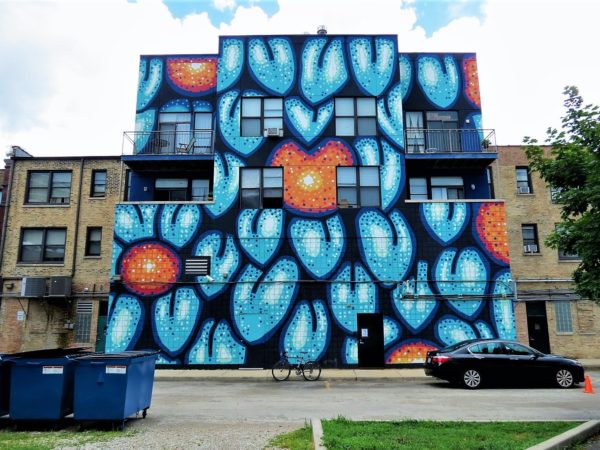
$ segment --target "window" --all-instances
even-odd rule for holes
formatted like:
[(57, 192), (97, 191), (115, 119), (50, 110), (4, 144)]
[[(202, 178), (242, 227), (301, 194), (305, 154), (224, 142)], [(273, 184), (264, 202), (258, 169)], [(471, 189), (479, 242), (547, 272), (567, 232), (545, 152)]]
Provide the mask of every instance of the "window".
[(528, 194), (533, 193), (529, 168), (525, 166), (521, 167), (516, 167), (517, 193), (520, 194)]
[(510, 355), (525, 356), (529, 356), (534, 355), (534, 352), (530, 349), (520, 344), (514, 343), (505, 343), (506, 353)]
[[(577, 253), (569, 253), (564, 250), (560, 248), (558, 250), (558, 257), (559, 261), (577, 261), (581, 259)], [(562, 228), (561, 229), (561, 224), (555, 224), (555, 231), (560, 232)]]
[(155, 182), (154, 201), (184, 201), (205, 202), (211, 200), (210, 183), (208, 179), (167, 178), (157, 178)]
[(571, 303), (568, 301), (554, 301), (556, 320), (556, 332), (561, 333), (573, 333), (572, 323), (571, 308)]
[[(75, 342), (82, 343), (89, 343), (91, 336), (91, 327), (93, 304), (93, 300), (78, 300), (76, 309), (75, 330)], [(100, 334), (103, 331), (99, 331)]]
[(409, 112), (407, 111), (405, 115), (406, 137), (407, 135), (406, 148), (408, 153), (422, 153), (425, 149), (425, 133), (422, 112)]
[(283, 208), (283, 170), (280, 166), (272, 168), (241, 168), (241, 208), (255, 209), (268, 208)]
[(550, 187), (550, 193), (551, 203), (556, 204), (558, 203), (558, 195), (562, 192), (562, 188), (556, 187)]
[(524, 253), (539, 253), (537, 226), (536, 224), (522, 224), (522, 232)]
[(356, 98), (335, 98), (335, 105), (336, 136), (373, 136), (377, 135), (376, 128), (377, 119), (376, 114), (376, 103), (374, 97), (360, 97)]
[(375, 166), (363, 166), (361, 167), (337, 167), (337, 202), (339, 207), (380, 207), (380, 194), (379, 167)]
[(212, 113), (208, 112), (197, 112), (193, 113), (185, 112), (170, 113), (159, 113), (159, 137), (152, 142), (152, 153), (181, 153), (206, 154), (212, 152)]
[(47, 171), (43, 172), (39, 171), (33, 171), (28, 173), (26, 204), (67, 204), (70, 202), (71, 182), (71, 172), (60, 172), (56, 171), (52, 172)]
[(409, 178), (409, 195), (411, 200), (425, 200), (429, 199), (436, 200), (449, 200), (464, 199), (464, 193), (463, 178), (455, 176), (447, 176), (443, 177), (430, 177), (429, 182), (430, 186), (428, 186), (428, 179), (424, 177)]
[(60, 263), (64, 262), (65, 250), (66, 229), (50, 228), (23, 228), (22, 232), (19, 258), (19, 262), (28, 263)]
[(92, 170), (92, 176), (91, 197), (104, 197), (106, 192), (106, 180), (107, 174), (106, 170)]
[(503, 354), (504, 352), (502, 347), (500, 343), (496, 342), (488, 342), (474, 345), (469, 347), (469, 351), (474, 354)]
[(461, 151), (460, 142), (460, 138), (458, 130), (458, 112), (454, 111), (430, 111), (426, 113), (427, 141), (427, 149), (433, 151), (450, 152), (457, 151)]
[(495, 198), (494, 186), (493, 179), (493, 170), (491, 166), (486, 167), (486, 173), (488, 186), (489, 190), (490, 198), (493, 199)]
[(434, 200), (443, 200), (464, 199), (464, 190), (462, 177), (449, 176), (451, 177), (431, 177), (431, 198)]
[(86, 247), (85, 254), (87, 256), (100, 256), (101, 252), (102, 228), (100, 227), (87, 227)]
[(283, 98), (242, 97), (241, 118), (241, 136), (246, 137), (252, 137), (263, 136), (266, 129), (274, 129), (278, 132), (283, 129)]

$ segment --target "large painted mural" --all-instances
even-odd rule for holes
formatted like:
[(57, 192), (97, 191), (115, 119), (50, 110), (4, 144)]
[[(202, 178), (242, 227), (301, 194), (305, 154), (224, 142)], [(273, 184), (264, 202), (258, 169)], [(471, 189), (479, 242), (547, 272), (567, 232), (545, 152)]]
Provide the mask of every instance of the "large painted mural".
[[(382, 313), (386, 365), (421, 363), (426, 351), (469, 338), (497, 336), (514, 339), (515, 330), (506, 228), (503, 203), (491, 200), (455, 202), (406, 202), (407, 179), (404, 147), (403, 108), (459, 111), (461, 127), (480, 128), (481, 116), (475, 57), (470, 54), (398, 54), (396, 36), (296, 36), (288, 37), (221, 37), (219, 56), (141, 57), (136, 126), (139, 131), (155, 131), (160, 112), (213, 111), (216, 131), (215, 140), (213, 202), (206, 204), (121, 203), (116, 207), (107, 346), (107, 352), (151, 347), (162, 351), (159, 363), (211, 367), (270, 367), (285, 349), (293, 356), (302, 353), (330, 368), (357, 365), (357, 313)], [(283, 167), (284, 185), (282, 209), (240, 209), (240, 169), (244, 167)], [(380, 208), (338, 208), (335, 175), (337, 166), (379, 166)], [(284, 138), (240, 137), (241, 97), (283, 97)], [(377, 136), (345, 138), (335, 136), (334, 97), (376, 97)], [(184, 260), (198, 255), (211, 256), (211, 277), (185, 275)], [(136, 146), (141, 152), (147, 144), (142, 136)]]

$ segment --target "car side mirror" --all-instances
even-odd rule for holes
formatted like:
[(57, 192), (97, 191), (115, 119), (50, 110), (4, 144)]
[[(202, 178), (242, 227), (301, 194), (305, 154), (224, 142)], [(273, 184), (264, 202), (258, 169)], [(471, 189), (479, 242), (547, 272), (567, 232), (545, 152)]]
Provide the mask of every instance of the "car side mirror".
[(533, 354), (530, 358), (531, 360), (535, 360), (539, 358), (539, 355), (537, 354)]

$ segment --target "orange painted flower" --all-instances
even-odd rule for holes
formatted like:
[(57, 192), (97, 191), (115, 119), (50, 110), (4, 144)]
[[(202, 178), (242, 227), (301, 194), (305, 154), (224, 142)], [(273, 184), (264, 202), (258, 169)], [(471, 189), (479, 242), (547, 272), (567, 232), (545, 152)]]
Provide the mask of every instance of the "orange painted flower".
[(153, 295), (160, 294), (168, 290), (177, 279), (180, 272), (180, 263), (179, 259), (175, 253), (163, 245), (156, 243), (145, 243), (131, 247), (123, 257), (121, 265), (121, 275), (124, 283), (130, 291), (143, 295)]
[(187, 94), (202, 94), (208, 92), (216, 86), (217, 78), (217, 58), (212, 57), (196, 58), (188, 58), (183, 57), (179, 58), (168, 58), (166, 62), (168, 79), (172, 85)]
[(480, 96), (480, 92), (478, 78), (477, 62), (475, 57), (465, 57), (463, 61), (464, 85), (465, 94), (471, 103), (472, 103), (479, 108), (481, 107)]
[(430, 344), (419, 341), (404, 344), (397, 347), (390, 353), (386, 359), (386, 364), (411, 364), (424, 363), (428, 351), (437, 350), (438, 348)]
[(482, 203), (477, 214), (475, 221), (475, 226), (476, 232), (482, 244), (491, 255), (496, 259), (507, 264), (509, 263), (509, 252), (508, 239), (506, 227), (505, 210), (504, 204), (500, 203), (493, 203)]
[(336, 201), (336, 166), (354, 166), (354, 159), (350, 150), (341, 140), (330, 140), (323, 143), (314, 151), (310, 154), (303, 150), (295, 143), (291, 141), (284, 144), (276, 150), (271, 160), (271, 166), (284, 166), (284, 200), (287, 206), (304, 213), (322, 213), (334, 210), (337, 206)]

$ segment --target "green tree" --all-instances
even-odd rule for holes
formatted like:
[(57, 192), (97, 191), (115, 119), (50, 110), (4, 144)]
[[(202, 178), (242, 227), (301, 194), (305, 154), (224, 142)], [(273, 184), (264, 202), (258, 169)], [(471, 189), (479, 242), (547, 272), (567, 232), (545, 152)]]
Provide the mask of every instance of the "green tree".
[(551, 154), (547, 154), (537, 140), (530, 137), (524, 137), (525, 150), (532, 170), (537, 171), (546, 183), (557, 190), (556, 200), (561, 206), (561, 223), (545, 241), (547, 246), (580, 256), (581, 262), (573, 274), (577, 294), (584, 298), (588, 298), (600, 303), (600, 109), (597, 105), (585, 104), (576, 87), (568, 86), (564, 89), (566, 114), (562, 117), (562, 129), (547, 128), (545, 143), (551, 147)]

